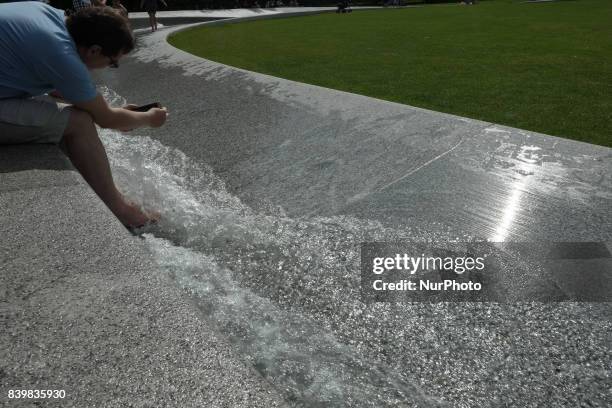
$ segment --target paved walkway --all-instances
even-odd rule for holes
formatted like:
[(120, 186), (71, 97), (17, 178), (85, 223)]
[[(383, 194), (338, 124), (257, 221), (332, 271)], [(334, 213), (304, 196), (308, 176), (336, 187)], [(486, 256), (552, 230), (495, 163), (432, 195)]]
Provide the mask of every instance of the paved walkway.
[[(178, 18), (224, 18), (241, 18), (257, 16), (266, 16), (282, 14), (332, 11), (336, 9), (335, 7), (281, 7), (279, 8), (235, 9), (203, 10), (188, 10), (166, 11), (158, 11), (156, 15), (159, 19)], [(133, 12), (129, 14), (130, 19), (148, 19), (148, 14), (145, 12)]]
[[(281, 8), (237, 9), (207, 10), (160, 11), (156, 14), (160, 24), (165, 25), (176, 25), (223, 19), (238, 18), (244, 19), (251, 18), (265, 18), (284, 17), (294, 15), (305, 15), (322, 13), (335, 11), (337, 7), (279, 7)], [(136, 12), (128, 14), (133, 27), (139, 29), (149, 27), (148, 13), (144, 12)], [(354, 10), (377, 9), (381, 7), (353, 7)]]

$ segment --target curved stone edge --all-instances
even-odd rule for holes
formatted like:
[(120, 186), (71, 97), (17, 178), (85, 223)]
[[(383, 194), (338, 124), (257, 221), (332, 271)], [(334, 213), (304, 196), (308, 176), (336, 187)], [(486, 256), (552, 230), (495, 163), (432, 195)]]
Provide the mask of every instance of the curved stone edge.
[[(610, 148), (515, 128), (298, 82), (237, 68), (190, 54), (169, 44), (168, 36), (194, 27), (241, 22), (248, 19), (233, 19), (174, 27), (138, 37), (139, 47), (127, 60), (111, 86), (129, 100), (160, 100), (178, 115), (162, 130), (154, 130), (150, 134), (165, 144), (188, 152), (196, 159), (210, 165), (229, 182), (233, 192), (243, 199), (268, 200), (280, 205), (291, 214), (334, 214), (354, 210), (355, 206), (375, 196), (382, 200), (403, 194), (400, 185), (410, 177), (428, 173), (441, 183), (436, 191), (455, 189), (441, 169), (446, 161), (454, 168), (453, 174), (464, 171), (470, 180), (497, 185), (501, 191), (512, 191), (516, 171), (525, 167), (519, 158), (525, 148), (537, 148), (541, 156), (537, 164), (529, 167), (538, 178), (533, 188), (548, 191), (555, 185), (543, 167), (549, 162), (570, 193), (584, 191), (585, 182), (579, 174), (585, 171), (596, 174), (605, 173), (605, 159), (612, 152)], [(611, 193), (595, 174), (586, 184), (595, 194), (607, 196)], [(476, 222), (490, 224), (504, 217), (503, 208), (490, 208), (492, 216), (485, 219), (471, 216)], [(127, 77), (141, 71), (144, 63), (152, 69), (133, 82)], [(559, 200), (551, 213), (573, 210)], [(332, 176), (323, 166), (339, 165)], [(282, 184), (272, 178), (270, 174), (284, 174)], [(500, 203), (496, 192), (492, 189), (485, 192)], [(186, 120), (184, 112), (203, 112)], [(233, 147), (231, 154), (226, 151), (227, 140), (231, 140)], [(471, 187), (469, 181), (461, 178), (460, 186)], [(557, 225), (558, 239), (567, 235)], [(489, 169), (499, 161), (501, 168)], [(390, 154), (386, 162), (379, 159)], [(583, 193), (579, 199), (589, 200)], [(489, 207), (491, 202), (480, 203)]]
[[(149, 44), (154, 44), (157, 50), (161, 50), (162, 56), (167, 57), (173, 53), (183, 65), (202, 65), (202, 71), (210, 72), (224, 70), (244, 74), (250, 79), (266, 82), (273, 82), (299, 88), (339, 95), (343, 94), (353, 99), (362, 99), (364, 103), (373, 103), (392, 106), (406, 110), (427, 113), (445, 119), (449, 119), (482, 126), (483, 130), (489, 127), (499, 127), (513, 131), (525, 132), (540, 138), (554, 139), (558, 142), (582, 145), (586, 150), (612, 149), (607, 147), (573, 139), (526, 130), (479, 119), (475, 119), (453, 114), (385, 100), (373, 97), (291, 80), (241, 68), (204, 58), (187, 52), (170, 44), (168, 38), (172, 35), (202, 26), (217, 26), (259, 20), (306, 16), (334, 12), (335, 8), (322, 8), (303, 12), (293, 12), (243, 17), (221, 17), (214, 20), (194, 22), (189, 22), (168, 28), (149, 35)], [(354, 11), (388, 10), (382, 7), (353, 7)], [(405, 6), (399, 8), (422, 8), (421, 4), (413, 6)], [(165, 44), (161, 41), (165, 39)]]

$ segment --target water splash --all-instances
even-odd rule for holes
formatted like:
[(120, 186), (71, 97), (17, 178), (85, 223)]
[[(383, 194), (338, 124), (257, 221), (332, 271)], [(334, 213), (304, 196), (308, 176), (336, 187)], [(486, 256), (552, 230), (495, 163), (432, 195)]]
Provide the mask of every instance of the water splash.
[[(166, 272), (193, 298), (200, 309), (238, 349), (252, 365), (296, 406), (344, 406), (367, 407), (403, 406), (440, 406), (439, 401), (426, 395), (416, 384), (371, 354), (362, 345), (377, 339), (352, 337), (353, 332), (338, 329), (335, 318), (374, 319), (359, 301), (359, 243), (363, 241), (390, 240), (417, 236), (430, 241), (441, 237), (410, 229), (389, 229), (376, 222), (348, 217), (318, 217), (291, 219), (281, 209), (271, 207), (265, 212), (253, 210), (228, 192), (222, 180), (208, 167), (192, 160), (180, 151), (167, 147), (137, 131), (127, 136), (102, 128), (100, 135), (108, 153), (117, 183), (129, 198), (163, 214), (162, 220), (143, 235), (148, 248), (162, 271)], [(107, 89), (104, 96), (114, 105), (121, 105), (125, 101)]]

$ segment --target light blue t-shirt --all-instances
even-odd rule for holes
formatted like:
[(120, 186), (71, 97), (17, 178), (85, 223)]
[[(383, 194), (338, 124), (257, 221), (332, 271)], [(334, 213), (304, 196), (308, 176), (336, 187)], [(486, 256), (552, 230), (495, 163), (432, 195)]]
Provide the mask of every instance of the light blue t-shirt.
[(88, 70), (80, 58), (76, 46), (66, 27), (63, 11), (51, 7), (41, 2), (21, 2), (0, 4), (0, 99), (36, 96), (55, 90), (59, 91), (66, 100), (73, 103), (87, 101), (96, 97), (97, 92)]

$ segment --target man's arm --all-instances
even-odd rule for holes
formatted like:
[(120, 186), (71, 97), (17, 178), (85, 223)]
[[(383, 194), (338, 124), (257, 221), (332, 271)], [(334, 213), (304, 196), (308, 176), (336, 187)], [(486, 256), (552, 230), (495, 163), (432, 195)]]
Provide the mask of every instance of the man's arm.
[(165, 108), (153, 108), (146, 112), (137, 112), (121, 108), (114, 108), (109, 106), (102, 96), (99, 93), (94, 99), (83, 102), (75, 103), (74, 106), (91, 114), (95, 123), (104, 128), (108, 128), (120, 130), (127, 130), (145, 126), (154, 127), (161, 127), (166, 121), (167, 112)]

